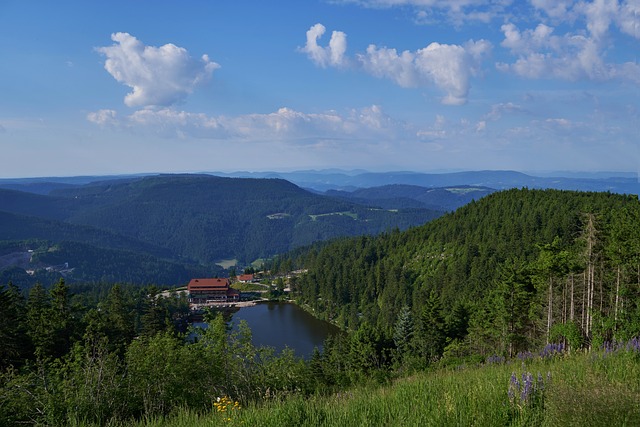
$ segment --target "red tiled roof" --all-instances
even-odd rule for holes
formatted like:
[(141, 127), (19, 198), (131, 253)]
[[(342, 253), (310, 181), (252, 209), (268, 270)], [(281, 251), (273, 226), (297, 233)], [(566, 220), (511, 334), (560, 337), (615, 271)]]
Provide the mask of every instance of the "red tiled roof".
[(189, 292), (194, 291), (202, 291), (215, 290), (219, 291), (228, 289), (230, 284), (228, 278), (215, 278), (211, 279), (193, 279), (188, 283), (187, 289)]
[(253, 274), (241, 274), (243, 275), (240, 275), (236, 278), (240, 281), (252, 281), (254, 277)]

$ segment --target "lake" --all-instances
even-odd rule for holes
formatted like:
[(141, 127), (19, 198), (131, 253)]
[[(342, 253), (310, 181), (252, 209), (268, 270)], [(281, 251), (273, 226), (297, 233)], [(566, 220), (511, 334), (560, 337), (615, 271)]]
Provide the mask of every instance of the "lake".
[(275, 348), (277, 353), (288, 347), (294, 350), (296, 355), (308, 359), (312, 354), (314, 347), (321, 349), (324, 341), (329, 336), (340, 332), (339, 328), (327, 322), (317, 319), (293, 303), (261, 303), (254, 306), (241, 308), (232, 314), (232, 322), (235, 326), (242, 320), (246, 321), (252, 332), (253, 344), (257, 346), (269, 346)]

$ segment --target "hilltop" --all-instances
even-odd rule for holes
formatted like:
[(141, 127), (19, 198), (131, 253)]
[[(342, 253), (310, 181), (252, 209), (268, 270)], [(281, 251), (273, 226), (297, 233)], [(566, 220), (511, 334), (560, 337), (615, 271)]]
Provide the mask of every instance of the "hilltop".
[[(209, 275), (224, 274), (216, 264), (222, 260), (235, 260), (244, 266), (259, 258), (267, 258), (307, 244), (340, 236), (372, 235), (395, 228), (403, 229), (424, 223), (441, 215), (442, 211), (424, 208), (388, 209), (312, 193), (282, 179), (225, 178), (206, 175), (163, 175), (143, 177), (125, 177), (76, 185), (65, 182), (63, 187), (52, 188), (46, 195), (0, 188), (0, 241), (11, 241), (26, 249), (50, 251), (55, 245), (56, 261), (68, 262), (74, 269), (69, 279), (100, 280), (104, 277), (129, 281), (133, 276), (145, 282), (158, 282), (161, 278), (148, 268), (135, 276), (110, 270), (104, 274), (89, 273), (87, 267), (115, 257), (125, 259), (128, 253), (145, 257), (148, 261), (142, 264), (165, 265), (164, 270), (173, 270), (180, 265), (184, 273), (163, 277), (161, 283), (180, 283), (189, 271), (210, 270)], [(130, 266), (123, 267), (126, 263), (118, 262), (120, 272), (132, 270), (134, 261), (132, 256)]]

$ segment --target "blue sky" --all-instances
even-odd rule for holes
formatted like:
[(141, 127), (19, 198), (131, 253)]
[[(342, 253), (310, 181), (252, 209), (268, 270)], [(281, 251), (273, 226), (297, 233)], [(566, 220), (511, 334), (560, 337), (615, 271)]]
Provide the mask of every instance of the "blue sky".
[(186, 1), (60, 1), (0, 0), (0, 177), (57, 176), (153, 172), (250, 171), (340, 168), (377, 171), (404, 170), (434, 172), (449, 170), (589, 171), (638, 171), (640, 163), (640, 0), (573, 1), (569, 0), (468, 0)]

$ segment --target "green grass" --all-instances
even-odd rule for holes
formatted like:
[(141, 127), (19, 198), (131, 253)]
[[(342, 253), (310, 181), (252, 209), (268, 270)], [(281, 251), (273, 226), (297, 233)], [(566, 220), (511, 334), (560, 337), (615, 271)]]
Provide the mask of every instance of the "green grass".
[(248, 283), (234, 282), (230, 287), (238, 290), (242, 292), (266, 291), (270, 289), (269, 285), (260, 284), (256, 283)]
[[(205, 426), (225, 425), (240, 426), (448, 426), (640, 426), (640, 358), (636, 352), (604, 356), (600, 353), (560, 358), (554, 360), (514, 361), (506, 364), (422, 373), (382, 386), (363, 386), (328, 396), (303, 397), (297, 396), (250, 405), (235, 412), (230, 416), (212, 411), (206, 415), (184, 410), (167, 418), (142, 420), (136, 426), (159, 427)], [(513, 372), (520, 378), (523, 373), (540, 374), (544, 383), (543, 390), (539, 389), (534, 399), (521, 403), (518, 396), (511, 401), (508, 394), (510, 379)]]
[(225, 269), (228, 269), (236, 265), (238, 261), (237, 259), (227, 259), (225, 260), (218, 260), (220, 261), (216, 262), (216, 265), (218, 265)]

